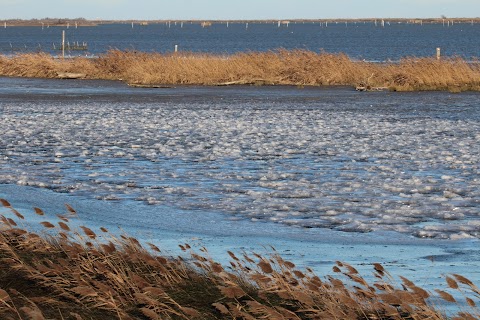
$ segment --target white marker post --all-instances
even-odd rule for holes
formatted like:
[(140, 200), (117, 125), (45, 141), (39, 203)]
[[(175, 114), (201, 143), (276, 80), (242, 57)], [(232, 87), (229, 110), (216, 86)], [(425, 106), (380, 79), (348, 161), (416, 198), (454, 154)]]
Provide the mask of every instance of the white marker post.
[(62, 59), (66, 58), (65, 57), (65, 30), (63, 30), (62, 33)]

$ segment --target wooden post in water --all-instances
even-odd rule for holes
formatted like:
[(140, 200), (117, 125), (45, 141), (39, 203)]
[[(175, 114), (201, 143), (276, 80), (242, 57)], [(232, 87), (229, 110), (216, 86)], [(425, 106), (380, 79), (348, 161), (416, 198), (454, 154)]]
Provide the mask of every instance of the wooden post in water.
[(440, 60), (441, 56), (441, 49), (442, 48), (438, 47), (436, 49), (436, 56), (437, 60)]
[(65, 55), (65, 30), (62, 30), (62, 59), (64, 59)]

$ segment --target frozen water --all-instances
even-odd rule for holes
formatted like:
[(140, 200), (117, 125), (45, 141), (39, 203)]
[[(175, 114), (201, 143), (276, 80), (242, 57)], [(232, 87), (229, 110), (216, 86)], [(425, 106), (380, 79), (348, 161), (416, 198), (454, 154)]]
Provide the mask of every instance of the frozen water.
[(227, 217), (255, 222), (267, 221), (302, 228), (325, 228), (348, 232), (394, 231), (421, 237), (452, 239), (480, 238), (480, 144), (480, 108), (477, 103), (479, 95), (473, 93), (454, 95), (444, 93), (376, 94), (353, 93), (348, 89), (238, 88), (175, 88), (162, 91), (133, 90), (115, 85), (102, 87), (95, 82), (83, 88), (75, 81), (68, 90), (61, 89), (66, 83), (51, 82), (28, 93), (21, 93), (13, 84), (0, 92), (4, 98), (0, 103), (2, 138), (0, 144), (0, 183), (37, 187), (104, 201), (138, 202), (189, 211), (208, 211), (220, 213)]
[[(179, 243), (187, 242), (194, 248), (206, 247), (217, 262), (228, 264), (227, 250), (262, 253), (270, 244), (284, 257), (300, 267), (310, 266), (320, 275), (329, 274), (335, 259), (352, 263), (365, 275), (370, 274), (373, 262), (380, 262), (394, 275), (401, 274), (427, 289), (446, 288), (442, 275), (454, 272), (478, 282), (480, 214), (479, 162), (480, 116), (478, 93), (358, 93), (348, 88), (233, 87), (229, 88), (185, 87), (157, 90), (133, 89), (116, 82), (76, 81), (0, 78), (0, 198), (6, 198), (27, 217), (26, 227), (39, 229), (39, 223), (65, 211), (63, 203), (70, 203), (80, 214), (69, 223), (73, 227), (85, 224), (95, 230), (102, 226), (114, 232), (126, 232), (140, 240), (157, 244), (164, 254), (174, 253)], [(32, 207), (44, 208), (46, 216), (39, 217), (32, 212)], [(0, 215), (12, 216), (10, 210), (0, 207)]]

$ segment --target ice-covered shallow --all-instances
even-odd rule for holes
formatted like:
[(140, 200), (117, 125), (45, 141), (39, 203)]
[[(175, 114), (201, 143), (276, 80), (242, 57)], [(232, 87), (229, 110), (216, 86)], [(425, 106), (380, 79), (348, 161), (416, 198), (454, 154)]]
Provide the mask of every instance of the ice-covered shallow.
[(201, 88), (187, 87), (156, 90), (130, 89), (119, 83), (42, 80), (2, 79), (1, 125), (2, 129), (0, 183), (39, 187), (100, 200), (135, 201), (189, 211), (213, 211), (238, 220), (269, 221), (285, 225), (353, 232), (390, 230), (422, 237), (460, 239), (480, 237), (480, 144), (480, 110), (477, 93), (454, 95), (443, 93), (356, 93), (348, 88), (334, 89), (270, 87)]
[[(329, 272), (335, 260), (343, 260), (370, 271), (372, 262), (382, 262), (391, 271), (411, 278), (428, 287), (443, 287), (443, 279), (438, 275), (456, 272), (479, 282), (480, 188), (479, 164), (480, 110), (477, 93), (358, 93), (348, 88), (230, 87), (182, 87), (166, 89), (134, 89), (115, 82), (0, 78), (0, 196), (28, 215), (34, 206), (43, 208), (51, 218), (64, 211), (63, 204), (68, 202), (80, 212), (77, 223), (93, 227), (120, 228), (142, 240), (153, 242), (170, 251), (183, 242), (207, 247), (214, 258), (227, 261), (226, 250), (262, 251), (262, 246), (272, 245), (284, 256), (301, 266), (309, 266), (322, 273)], [(29, 221), (39, 221), (33, 213)]]

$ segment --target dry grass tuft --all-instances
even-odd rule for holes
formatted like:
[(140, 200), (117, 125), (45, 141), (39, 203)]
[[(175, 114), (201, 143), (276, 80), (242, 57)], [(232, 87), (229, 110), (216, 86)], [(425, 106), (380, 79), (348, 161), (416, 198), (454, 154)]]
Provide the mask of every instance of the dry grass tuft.
[[(372, 264), (376, 282), (370, 283), (351, 265), (339, 261), (334, 267), (336, 277), (328, 276), (321, 280), (311, 269), (300, 270), (274, 252), (267, 258), (255, 253), (237, 255), (230, 251), (231, 267), (225, 267), (210, 258), (204, 247), (198, 255), (187, 243), (180, 246), (184, 255), (189, 255), (189, 259), (159, 256), (160, 250), (155, 244), (148, 244), (148, 250), (136, 239), (123, 235), (119, 237), (102, 228), (102, 235), (86, 227), (80, 227), (82, 232), (73, 231), (66, 221), (41, 221), (46, 231), (40, 234), (19, 229), (15, 220), (19, 214), (5, 199), (0, 202), (9, 210), (1, 215), (0, 240), (0, 319), (253, 319), (355, 319), (370, 320), (417, 319), (448, 319), (441, 312), (437, 311), (429, 301), (431, 294), (402, 276), (400, 284), (396, 284), (381, 264)], [(458, 319), (480, 319), (477, 304), (480, 294), (474, 283), (461, 275), (446, 276), (448, 290), (454, 290), (465, 298), (465, 306), (459, 307)], [(437, 296), (447, 303), (457, 304), (459, 299), (445, 290), (435, 290)], [(66, 209), (74, 215), (74, 208)]]
[(366, 88), (387, 88), (393, 91), (436, 90), (447, 90), (453, 92), (472, 90), (480, 91), (480, 65), (478, 61), (468, 62), (459, 58), (444, 58), (440, 60), (433, 58), (406, 58), (397, 63), (373, 63), (361, 61), (354, 61), (344, 54), (317, 53), (305, 50), (282, 50), (267, 52), (240, 53), (231, 55), (216, 55), (196, 53), (188, 53), (164, 54), (113, 50), (94, 59), (79, 57), (65, 60), (57, 59), (45, 54), (22, 54), (11, 57), (0, 56), (0, 75), (7, 76), (55, 78), (64, 73), (85, 74), (88, 79), (122, 80), (132, 85), (231, 85), (239, 84), (254, 85), (276, 85), (319, 86), (334, 85), (359, 86)]

